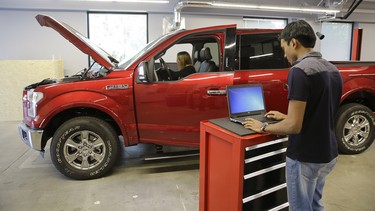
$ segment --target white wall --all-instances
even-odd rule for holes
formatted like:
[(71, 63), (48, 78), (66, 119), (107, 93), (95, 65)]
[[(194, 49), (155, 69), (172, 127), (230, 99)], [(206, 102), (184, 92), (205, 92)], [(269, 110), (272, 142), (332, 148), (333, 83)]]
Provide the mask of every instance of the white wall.
[(359, 24), (359, 27), (363, 29), (362, 43), (361, 48), (361, 56), (360, 60), (363, 61), (375, 61), (375, 55), (374, 51), (375, 47), (375, 23), (363, 23)]
[(41, 12), (36, 11), (10, 10), (0, 10), (0, 26), (1, 30), (0, 37), (0, 60), (39, 60), (62, 59), (64, 62), (64, 73), (70, 75), (75, 73), (88, 66), (88, 57), (79, 50), (59, 34), (52, 29), (47, 27), (41, 27), (34, 17), (39, 13), (46, 14), (65, 22), (75, 28), (84, 35), (87, 35), (87, 26), (86, 13), (84, 12), (67, 12), (45, 11)]
[(0, 121), (18, 121), (22, 120), (23, 115), (22, 102), (22, 91), (27, 85), (41, 81), (41, 79), (50, 78), (59, 78), (63, 77), (63, 61), (59, 60), (16, 60), (18, 61), (10, 60), (0, 60), (0, 72), (1, 76), (0, 91), (0, 103), (1, 107), (0, 112)]

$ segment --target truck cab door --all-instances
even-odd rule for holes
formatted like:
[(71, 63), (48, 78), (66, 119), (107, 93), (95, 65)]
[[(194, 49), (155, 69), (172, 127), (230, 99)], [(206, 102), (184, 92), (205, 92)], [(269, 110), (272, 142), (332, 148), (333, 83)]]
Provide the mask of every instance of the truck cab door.
[[(226, 94), (226, 85), (233, 85), (233, 71), (224, 71), (227, 70), (233, 70), (234, 58), (231, 54), (235, 51), (235, 28), (233, 26), (217, 29), (205, 30), (177, 37), (173, 40), (169, 40), (164, 49), (159, 46), (157, 48), (162, 49), (148, 57), (142, 65), (137, 67), (141, 70), (136, 72), (134, 76), (138, 79), (134, 85), (135, 109), (139, 136), (141, 142), (170, 145), (199, 146), (199, 137), (200, 121), (219, 118), (228, 117), (227, 101)], [(215, 52), (211, 52), (217, 55), (216, 62), (217, 68), (215, 72), (197, 72), (181, 79), (170, 81), (164, 81), (160, 80), (157, 74), (150, 76), (154, 71), (158, 71), (156, 66), (159, 59), (159, 55), (166, 56), (168, 49), (172, 49), (175, 44), (192, 44), (189, 54), (192, 55), (197, 51), (207, 47), (218, 46)], [(138, 75), (143, 73), (149, 73), (144, 76)], [(173, 64), (166, 62), (169, 66), (173, 66)], [(148, 64), (151, 62), (155, 63), (152, 65)]]
[(234, 84), (262, 84), (265, 99), (266, 110), (275, 110), (287, 113), (288, 102), (287, 98), (288, 92), (287, 81), (289, 65), (280, 46), (280, 43), (278, 37), (280, 30), (243, 30), (238, 33), (237, 37), (236, 64), (236, 69), (234, 77)]

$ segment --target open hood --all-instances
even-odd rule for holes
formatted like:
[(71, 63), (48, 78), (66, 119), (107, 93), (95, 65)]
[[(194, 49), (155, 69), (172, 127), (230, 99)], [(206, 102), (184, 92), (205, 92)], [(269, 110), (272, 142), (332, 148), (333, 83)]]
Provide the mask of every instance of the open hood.
[(108, 69), (113, 69), (116, 65), (119, 62), (102, 49), (92, 42), (86, 37), (68, 25), (62, 22), (60, 22), (49, 16), (41, 15), (37, 15), (36, 18), (40, 25), (52, 28), (59, 33), (73, 44), (84, 53), (90, 56), (98, 63)]

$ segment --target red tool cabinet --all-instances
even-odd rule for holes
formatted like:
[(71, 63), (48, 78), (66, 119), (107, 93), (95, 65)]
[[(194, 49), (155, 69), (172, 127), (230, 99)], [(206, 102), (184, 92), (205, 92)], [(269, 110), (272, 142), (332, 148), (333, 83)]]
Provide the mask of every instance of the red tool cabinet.
[(288, 138), (265, 134), (256, 134), (244, 136), (239, 136), (225, 129), (207, 121), (202, 121), (200, 127), (200, 182), (199, 205), (200, 211), (227, 211), (270, 210), (274, 211), (279, 210), (288, 210), (287, 196), (285, 178), (285, 154)]

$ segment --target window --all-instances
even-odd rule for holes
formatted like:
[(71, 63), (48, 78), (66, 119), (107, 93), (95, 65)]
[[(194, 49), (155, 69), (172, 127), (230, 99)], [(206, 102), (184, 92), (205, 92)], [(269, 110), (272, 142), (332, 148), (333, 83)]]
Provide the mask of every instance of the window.
[(279, 35), (276, 33), (270, 33), (268, 34), (260, 34), (242, 35), (237, 38), (237, 46), (240, 46), (237, 51), (239, 55), (237, 59), (236, 69), (270, 69), (285, 68), (289, 66), (285, 58), (281, 47), (277, 37)]
[[(164, 60), (168, 63), (176, 63), (177, 56), (178, 52), (185, 51), (187, 52), (192, 56), (193, 47), (191, 43), (180, 43), (182, 44), (177, 44), (168, 49), (164, 55), (163, 56)], [(176, 70), (177, 72), (177, 69)]]
[(149, 80), (155, 82), (160, 81), (160, 82), (164, 81), (177, 80), (181, 79), (193, 73), (185, 74), (181, 74), (177, 79), (176, 75), (179, 75), (181, 70), (178, 69), (177, 60), (177, 56), (178, 52), (184, 51), (188, 52), (192, 60), (192, 66), (194, 66), (195, 72), (215, 72), (219, 71), (220, 59), (219, 48), (219, 44), (215, 38), (210, 35), (206, 36), (202, 36), (200, 33), (199, 36), (188, 36), (182, 39), (165, 49), (156, 54), (149, 62), (152, 66), (150, 70), (154, 71), (154, 73), (150, 74), (152, 78)]
[(163, 51), (156, 55), (153, 59), (154, 64), (153, 69), (155, 77), (151, 79), (153, 80), (151, 81), (164, 81), (177, 80), (177, 75), (175, 79), (172, 76), (174, 71), (175, 72), (179, 72), (178, 66), (177, 63), (177, 54), (182, 51), (186, 51), (192, 58), (193, 47), (192, 43), (176, 43), (169, 48)]
[(147, 36), (147, 14), (135, 13), (114, 13), (92, 12), (88, 12), (89, 38), (94, 42), (120, 62), (125, 61), (131, 58), (146, 45), (148, 41)]
[(244, 17), (243, 19), (244, 23), (244, 27), (247, 28), (267, 29), (283, 29), (287, 24), (287, 19), (280, 19), (262, 18), (256, 18)]
[(211, 59), (217, 66), (219, 63), (219, 47), (218, 43), (214, 42), (215, 43), (205, 43), (203, 47), (206, 48), (210, 48), (210, 53), (211, 51), (212, 59)]
[(321, 42), (321, 52), (324, 58), (331, 61), (346, 61), (350, 60), (351, 52), (352, 30), (352, 23), (325, 22), (322, 22), (322, 33), (326, 36)]

